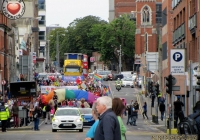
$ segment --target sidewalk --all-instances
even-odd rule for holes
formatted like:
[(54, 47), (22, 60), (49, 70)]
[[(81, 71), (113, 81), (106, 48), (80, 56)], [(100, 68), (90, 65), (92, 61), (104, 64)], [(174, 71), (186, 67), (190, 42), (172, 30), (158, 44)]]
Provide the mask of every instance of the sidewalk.
[(140, 101), (141, 105), (140, 103), (141, 109), (142, 107), (144, 102), (148, 103), (147, 104), (147, 115), (149, 119), (148, 120), (149, 125), (155, 126), (157, 128), (162, 131), (166, 133), (167, 131), (167, 120), (166, 120), (164, 115), (164, 120), (162, 121), (161, 122), (160, 115), (161, 117), (160, 112), (158, 107), (158, 124), (153, 122), (152, 121), (152, 115), (156, 115), (157, 103), (157, 98), (154, 102), (154, 108), (151, 107), (151, 98), (147, 97), (146, 98), (144, 94), (140, 94), (138, 93)]

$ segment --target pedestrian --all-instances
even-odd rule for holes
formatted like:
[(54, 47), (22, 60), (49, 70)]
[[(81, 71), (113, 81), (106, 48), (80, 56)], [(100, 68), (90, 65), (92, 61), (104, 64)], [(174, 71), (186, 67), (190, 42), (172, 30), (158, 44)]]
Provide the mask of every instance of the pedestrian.
[[(195, 119), (196, 122), (198, 126), (197, 125), (199, 131), (200, 129), (200, 101), (197, 101), (193, 109), (193, 114), (191, 114), (187, 117), (194, 118), (196, 115), (197, 117)], [(200, 140), (200, 133), (198, 133), (198, 140)]]
[(8, 119), (10, 115), (9, 112), (8, 107), (7, 109), (4, 105), (4, 102), (0, 102), (0, 119), (1, 123), (2, 127), (1, 125), (2, 131), (2, 132), (6, 132), (7, 122)]
[(98, 113), (96, 108), (97, 104), (97, 102), (94, 102), (92, 108), (92, 115), (95, 121), (95, 122), (90, 128), (86, 134), (86, 139), (84, 140), (90, 140), (94, 139), (94, 137), (97, 125), (99, 124), (99, 118), (98, 120), (99, 114), (100, 113)]
[[(134, 104), (133, 105), (133, 106), (136, 112), (137, 111), (139, 110), (139, 105), (137, 101), (137, 99)], [(138, 112), (136, 117), (137, 119), (138, 117)]]
[(14, 119), (14, 128), (17, 127), (18, 129), (19, 122), (18, 124), (18, 119), (19, 107), (17, 101), (15, 101), (13, 106), (12, 109), (12, 115)]
[(121, 115), (122, 116), (124, 112), (125, 106), (123, 102), (120, 98), (114, 98), (112, 101), (112, 109), (113, 111), (116, 115), (119, 122), (121, 135), (121, 140), (125, 140), (126, 138), (126, 134), (125, 136), (126, 130), (126, 128), (124, 124), (123, 123), (122, 119)]
[(116, 115), (115, 114), (112, 110), (112, 100), (111, 98), (107, 96), (102, 96), (104, 97), (99, 97), (97, 100), (97, 106), (96, 108), (98, 112), (100, 115), (99, 119), (99, 123), (96, 129), (95, 133), (94, 140), (121, 140), (121, 138), (120, 127), (119, 122)]
[(148, 103), (144, 102), (143, 109), (143, 114), (142, 112), (143, 118), (144, 119), (145, 119), (145, 115), (148, 120), (147, 111), (147, 104)]
[(129, 120), (130, 125), (137, 126), (136, 123), (138, 114), (138, 110), (135, 110), (134, 106), (131, 105), (130, 110), (131, 112), (131, 116)]
[(182, 108), (184, 105), (182, 101), (180, 101), (180, 96), (177, 96), (177, 99), (174, 103), (174, 128), (177, 128), (178, 120), (179, 113), (182, 112)]
[(35, 131), (39, 131), (39, 120), (42, 114), (42, 111), (40, 107), (38, 106), (37, 105), (34, 109), (33, 115), (34, 121), (34, 129)]
[(163, 101), (161, 103), (160, 101), (159, 109), (161, 113), (161, 120), (163, 121), (165, 110), (165, 105)]
[(127, 108), (126, 108), (128, 112), (127, 124), (126, 122), (127, 126), (131, 121), (130, 118), (131, 120), (131, 106), (133, 105), (127, 105)]
[(47, 124), (47, 121), (50, 120), (50, 125), (52, 123), (51, 120), (51, 110), (53, 107), (52, 103), (50, 102), (46, 105), (46, 109), (45, 107), (46, 111), (46, 113), (45, 124)]

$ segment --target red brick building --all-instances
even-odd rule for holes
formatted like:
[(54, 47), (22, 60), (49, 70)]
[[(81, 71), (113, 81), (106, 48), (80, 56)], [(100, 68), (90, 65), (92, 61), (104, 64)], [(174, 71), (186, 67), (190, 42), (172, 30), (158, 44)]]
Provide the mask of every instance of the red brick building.
[[(183, 101), (186, 96), (185, 96), (188, 90), (190, 94), (191, 95), (195, 92), (195, 96), (190, 96), (186, 101), (186, 114), (190, 114), (192, 110), (192, 104), (199, 100), (200, 95), (197, 91), (189, 89), (190, 76), (189, 65), (189, 61), (193, 62), (192, 63), (192, 68), (193, 74), (195, 70), (199, 71), (198, 67), (200, 63), (200, 18), (196, 18), (200, 16), (199, 8), (200, 6), (200, 1), (198, 0), (163, 0), (162, 6), (162, 10), (165, 16), (163, 17), (162, 38), (162, 47), (163, 53), (162, 57), (163, 63), (162, 67), (163, 71), (162, 72), (164, 77), (168, 76), (170, 73), (170, 50), (173, 49), (184, 49), (185, 51), (185, 72), (186, 72), (188, 76), (184, 75), (174, 75), (174, 76), (177, 80), (176, 86), (180, 86), (180, 91), (175, 91), (174, 94), (177, 95), (182, 95)], [(193, 87), (195, 87), (196, 83), (196, 81), (195, 83), (196, 77), (193, 76), (192, 79), (193, 83)], [(165, 85), (163, 85), (164, 89)]]
[(8, 33), (11, 29), (9, 27), (9, 22), (8, 18), (5, 17), (1, 11), (0, 12), (0, 68), (2, 76), (1, 75), (2, 79), (4, 79), (8, 80), (8, 66), (9, 64), (7, 56), (3, 54), (7, 54), (8, 50)]
[[(135, 43), (135, 70), (138, 70), (141, 65), (143, 54), (147, 52), (157, 52), (158, 44), (158, 38), (157, 25), (161, 24), (162, 20), (162, 13), (161, 15), (162, 9), (162, 0), (115, 0), (114, 5), (115, 3), (115, 18), (124, 13), (129, 14), (130, 14), (130, 16), (136, 23)], [(140, 71), (140, 74), (144, 73)], [(143, 64), (142, 64), (143, 67), (145, 65)]]

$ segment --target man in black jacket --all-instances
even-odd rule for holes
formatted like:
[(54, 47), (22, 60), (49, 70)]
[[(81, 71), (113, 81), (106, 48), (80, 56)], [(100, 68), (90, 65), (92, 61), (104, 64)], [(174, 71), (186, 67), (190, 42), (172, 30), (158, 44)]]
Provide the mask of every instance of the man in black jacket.
[(180, 101), (180, 96), (177, 96), (177, 101), (174, 102), (174, 128), (177, 128), (178, 118), (179, 111), (180, 112), (182, 112), (182, 108), (184, 105), (182, 101)]
[(98, 112), (100, 115), (99, 119), (99, 123), (96, 129), (95, 133), (94, 140), (121, 140), (121, 135), (119, 122), (116, 115), (115, 114), (112, 110), (112, 100), (111, 98), (107, 96), (102, 96), (104, 97), (99, 97), (97, 100), (97, 106), (96, 108)]

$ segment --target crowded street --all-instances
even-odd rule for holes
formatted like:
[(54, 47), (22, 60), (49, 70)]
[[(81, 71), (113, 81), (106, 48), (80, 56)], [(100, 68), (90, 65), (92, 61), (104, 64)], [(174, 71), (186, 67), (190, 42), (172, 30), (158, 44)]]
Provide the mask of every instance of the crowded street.
[[(32, 121), (28, 126), (27, 130), (23, 130), (23, 128), (13, 128), (9, 130), (8, 129), (8, 133), (1, 134), (1, 140), (9, 140), (13, 139), (18, 140), (27, 140), (27, 139), (31, 140), (35, 140), (39, 139), (44, 140), (66, 140), (67, 137), (67, 140), (83, 140), (85, 137), (86, 133), (89, 129), (89, 127), (84, 127), (84, 129), (83, 133), (77, 132), (79, 131), (64, 130), (53, 133), (51, 130), (51, 125), (49, 124), (45, 124), (45, 121), (42, 119), (40, 119), (40, 123), (39, 125), (40, 131), (36, 131), (30, 130), (30, 129), (34, 127)], [(129, 139), (133, 139), (141, 140), (145, 139), (146, 140), (150, 140), (152, 135), (160, 135), (164, 134), (164, 133), (155, 127), (159, 126), (151, 123), (151, 119), (147, 120), (142, 118), (141, 111), (138, 116), (137, 125), (137, 126), (126, 125), (127, 131), (126, 135), (128, 140)], [(109, 96), (124, 98), (126, 99), (128, 105), (131, 101), (132, 100), (135, 102), (137, 100), (140, 106), (142, 104), (141, 101), (139, 94), (138, 94), (141, 89), (139, 88), (134, 88), (126, 87), (119, 91), (116, 90), (114, 81), (103, 81), (103, 84), (108, 85), (111, 87), (111, 93)], [(127, 116), (123, 116), (123, 123), (126, 124), (127, 122)]]

